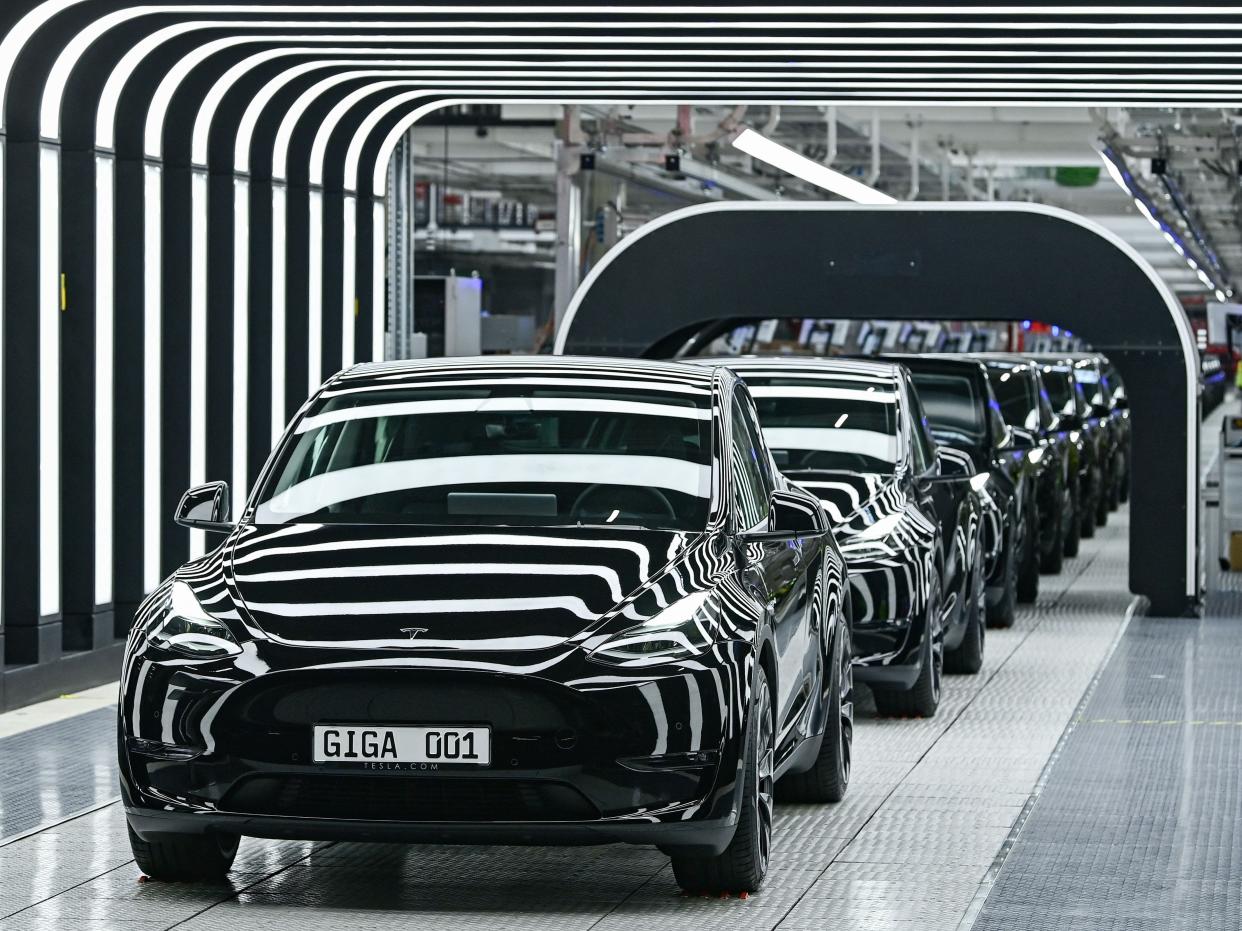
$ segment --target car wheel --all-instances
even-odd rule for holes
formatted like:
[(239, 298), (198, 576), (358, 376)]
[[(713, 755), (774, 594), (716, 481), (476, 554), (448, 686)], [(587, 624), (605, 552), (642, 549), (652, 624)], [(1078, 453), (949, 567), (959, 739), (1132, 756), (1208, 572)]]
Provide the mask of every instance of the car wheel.
[(1109, 494), (1108, 507), (1110, 511), (1115, 511), (1120, 507), (1121, 499), (1121, 489), (1124, 483), (1124, 479), (1119, 475), (1116, 480), (1110, 485)]
[[(1096, 511), (1097, 507), (1094, 496), (1087, 507), (1083, 507), (1081, 515), (1081, 527), (1080, 534), (1083, 539), (1089, 539), (1095, 537), (1096, 521)], [(1098, 481), (1096, 486), (1098, 489)]]
[(722, 854), (704, 857), (672, 853), (672, 867), (677, 884), (686, 892), (711, 894), (753, 892), (759, 890), (766, 874), (771, 849), (775, 755), (775, 730), (773, 697), (765, 671), (760, 667), (757, 672), (756, 691), (746, 752), (742, 808), (734, 836)]
[(1064, 507), (1057, 510), (1055, 527), (1053, 533), (1052, 544), (1047, 553), (1040, 553), (1040, 571), (1049, 574), (1056, 574), (1062, 571), (1063, 565), (1065, 539), (1066, 533)]
[(1013, 625), (1016, 612), (1018, 567), (1019, 559), (1013, 542), (1014, 534), (1010, 529), (1004, 552), (1003, 584), (1001, 597), (995, 604), (987, 607), (987, 622), (990, 627), (1007, 628)]
[(1120, 484), (1118, 495), (1119, 502), (1124, 503), (1129, 500), (1130, 492), (1130, 482), (1128, 469)]
[(1082, 502), (1081, 495), (1076, 489), (1072, 494), (1072, 505), (1070, 509), (1070, 515), (1064, 538), (1064, 546), (1063, 550), (1064, 556), (1072, 558), (1078, 556), (1082, 525)]
[(947, 654), (945, 658), (945, 671), (950, 673), (975, 674), (982, 669), (987, 621), (986, 604), (986, 596), (981, 569), (976, 569), (975, 598), (972, 615), (963, 639), (957, 648)]
[(1095, 522), (1097, 527), (1104, 527), (1107, 525), (1109, 512), (1108, 502), (1109, 492), (1107, 485), (1102, 485), (1097, 500), (1095, 515)]
[(853, 691), (853, 653), (848, 620), (843, 617), (839, 623), (839, 633), (829, 657), (830, 668), (829, 699), (826, 717), (827, 722), (820, 749), (814, 765), (806, 771), (787, 775), (779, 782), (779, 796), (781, 800), (816, 803), (841, 801), (847, 791), (851, 769), (854, 696)]
[(1038, 515), (1032, 514), (1028, 519), (1028, 530), (1026, 536), (1026, 545), (1023, 549), (1018, 571), (1017, 588), (1017, 602), (1022, 603), (1033, 603), (1038, 596), (1040, 563), (1039, 556), (1038, 525)]
[(173, 881), (220, 880), (227, 874), (235, 858), (239, 845), (239, 836), (234, 834), (213, 833), (191, 834), (158, 834), (158, 840), (144, 840), (132, 828), (127, 826), (131, 849), (139, 869), (150, 878)]
[(891, 717), (921, 717), (930, 718), (935, 715), (940, 700), (944, 665), (944, 649), (940, 591), (938, 585), (932, 589), (926, 608), (926, 622), (922, 662), (919, 676), (913, 687), (908, 690), (875, 690), (874, 694), (877, 710), (881, 715)]

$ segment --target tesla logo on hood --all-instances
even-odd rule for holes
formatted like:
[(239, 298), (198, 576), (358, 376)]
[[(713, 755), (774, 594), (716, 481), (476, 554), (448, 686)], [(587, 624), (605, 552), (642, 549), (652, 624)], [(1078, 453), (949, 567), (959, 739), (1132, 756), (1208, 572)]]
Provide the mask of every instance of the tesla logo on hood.
[(416, 639), (419, 635), (428, 631), (428, 628), (416, 627), (412, 627), (408, 628), (400, 628), (401, 632), (407, 634), (410, 639)]

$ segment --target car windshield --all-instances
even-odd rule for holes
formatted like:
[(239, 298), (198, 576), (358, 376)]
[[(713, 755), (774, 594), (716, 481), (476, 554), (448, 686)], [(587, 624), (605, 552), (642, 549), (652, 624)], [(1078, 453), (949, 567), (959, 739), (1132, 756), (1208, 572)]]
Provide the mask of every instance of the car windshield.
[(1077, 409), (1077, 400), (1070, 372), (1066, 369), (1059, 369), (1048, 367), (1043, 370), (1042, 377), (1043, 383), (1054, 411), (1060, 416), (1071, 416), (1079, 413)]
[(707, 525), (712, 492), (711, 399), (707, 389), (679, 392), (622, 388), (536, 387), (516, 381), (481, 387), (430, 386), (393, 389), (344, 389), (326, 394), (298, 423), (280, 452), (255, 512), (256, 524), (315, 523), (555, 526), (604, 525), (701, 532)]
[(984, 444), (986, 437), (985, 402), (979, 386), (970, 378), (962, 375), (922, 372), (914, 372), (913, 380), (934, 438), (947, 443), (979, 447)]
[(1076, 363), (1074, 371), (1075, 378), (1081, 386), (1088, 403), (1094, 407), (1101, 408), (1108, 408), (1112, 406), (1112, 398), (1107, 381), (1102, 375), (1096, 363), (1090, 360)]
[(898, 456), (896, 407), (897, 383), (869, 377), (830, 376), (821, 378), (800, 376), (795, 378), (752, 375), (741, 373), (755, 399), (764, 435), (778, 467), (784, 470), (830, 470), (890, 474), (895, 470)]
[(1038, 398), (1032, 389), (1031, 381), (1024, 370), (1009, 367), (1001, 368), (989, 367), (988, 372), (989, 381), (999, 404), (1002, 416), (1007, 425), (1032, 430), (1038, 430), (1040, 426)]

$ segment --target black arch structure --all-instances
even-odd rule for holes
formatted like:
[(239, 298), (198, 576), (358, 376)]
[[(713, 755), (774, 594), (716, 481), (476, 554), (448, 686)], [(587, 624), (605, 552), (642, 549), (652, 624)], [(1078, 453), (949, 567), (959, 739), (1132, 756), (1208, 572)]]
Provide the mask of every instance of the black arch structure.
[[(0, 706), (112, 675), (117, 643), (154, 571), (166, 574), (190, 552), (188, 538), (166, 515), (191, 476), (193, 364), (200, 346), (206, 354), (206, 477), (231, 477), (239, 380), (249, 385), (243, 406), (244, 478), (255, 476), (272, 435), (273, 340), (278, 319), (285, 325), (280, 420), (306, 393), (314, 334), (325, 373), (339, 356), (342, 332), (330, 310), (347, 304), (350, 278), (357, 303), (354, 359), (370, 357), (370, 323), (385, 312), (372, 280), (374, 209), (386, 196), (375, 166), (386, 161), (393, 133), (437, 103), (515, 99), (757, 102), (1027, 104), (1233, 106), (1242, 87), (1242, 62), (1233, 57), (1242, 22), (1206, 7), (1137, 6), (1127, 22), (1083, 8), (1024, 6), (1009, 13), (951, 4), (916, 16), (885, 4), (796, 6), (773, 13), (770, 4), (556, 3), (343, 2), (139, 3), (134, 0), (16, 0), (0, 5), (0, 75), (8, 75), (0, 107), (3, 339), (0, 652), (11, 672), (0, 676)], [(296, 119), (283, 177), (272, 175), (276, 134), (288, 108), (323, 76), (366, 68), (380, 49), (424, 76), (355, 97), (331, 129), (320, 166), (313, 165), (313, 144), (325, 115), (372, 78), (326, 87)], [(192, 150), (195, 114), (219, 79), (254, 51), (293, 49), (238, 76), (220, 99), (204, 153)], [(103, 90), (130, 52), (169, 29), (194, 24), (146, 49), (116, 102), (115, 136), (103, 142), (95, 131)], [(293, 77), (265, 104), (255, 123), (246, 169), (234, 163), (234, 142), (250, 100), (297, 67), (318, 62), (323, 68)], [(145, 123), (164, 78), (209, 47), (176, 87), (152, 146)], [(204, 276), (209, 311), (202, 339), (192, 339), (193, 275)], [(111, 370), (112, 415), (96, 433), (97, 374)], [(110, 235), (95, 228), (99, 177), (112, 178)], [(142, 410), (158, 396), (160, 444), (146, 449)], [(64, 80), (56, 129), (39, 112), (46, 90)], [(309, 207), (322, 204), (323, 244), (312, 256)], [(103, 245), (111, 246), (110, 291), (96, 280)], [(95, 341), (109, 305), (113, 319), (111, 350)], [(108, 513), (113, 532), (97, 547), (95, 513)], [(54, 362), (40, 362), (41, 332), (55, 334)], [(273, 234), (283, 218), (285, 261), (273, 263)], [(95, 459), (111, 443), (110, 475), (94, 474)], [(234, 297), (246, 296), (246, 322), (234, 327)], [(354, 219), (353, 260), (347, 263), (346, 210)], [(308, 313), (313, 300), (325, 308), (316, 334)], [(239, 254), (248, 264), (239, 292), (233, 275)], [(152, 178), (162, 209), (147, 215)], [(204, 242), (193, 240), (191, 219), (205, 221)], [(273, 308), (273, 282), (284, 282), (285, 300)], [(275, 191), (285, 192), (283, 214), (272, 214)], [(66, 283), (64, 311), (59, 308), (60, 275)], [(206, 204), (194, 199), (205, 178)], [(143, 536), (158, 521), (154, 545)]]
[(1144, 260), (1105, 230), (1063, 211), (1019, 205), (985, 205), (866, 207), (856, 205), (743, 203), (686, 208), (643, 228), (609, 253), (579, 290), (558, 342), (558, 351), (588, 354), (669, 356), (704, 325), (723, 318), (805, 317), (973, 320), (1038, 319), (1060, 323), (1110, 355), (1121, 371), (1131, 393), (1133, 429), (1130, 588), (1150, 599), (1153, 614), (1180, 615), (1195, 604), (1199, 594), (1197, 475), (1199, 416), (1197, 352), (1183, 311)]

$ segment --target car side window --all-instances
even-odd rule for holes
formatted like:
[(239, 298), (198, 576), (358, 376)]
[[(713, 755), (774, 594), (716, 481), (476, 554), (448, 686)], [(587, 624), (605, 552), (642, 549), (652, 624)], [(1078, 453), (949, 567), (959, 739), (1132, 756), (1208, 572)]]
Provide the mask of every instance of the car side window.
[(730, 466), (732, 490), (737, 529), (742, 530), (753, 529), (768, 519), (771, 491), (764, 479), (766, 449), (748, 422), (740, 398), (735, 396), (731, 409), (731, 435)]

